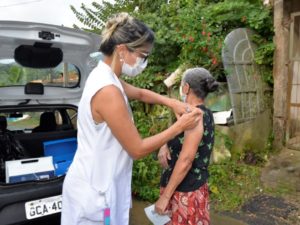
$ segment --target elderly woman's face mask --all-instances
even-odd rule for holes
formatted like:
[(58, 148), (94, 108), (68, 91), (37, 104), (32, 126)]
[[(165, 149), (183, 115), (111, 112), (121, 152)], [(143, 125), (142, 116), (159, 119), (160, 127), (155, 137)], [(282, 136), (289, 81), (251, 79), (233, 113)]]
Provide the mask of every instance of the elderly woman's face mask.
[(183, 89), (186, 87), (183, 87), (187, 84), (186, 83), (182, 83), (180, 86), (179, 91), (180, 97), (183, 102), (187, 102), (186, 101), (187, 94), (185, 94)]

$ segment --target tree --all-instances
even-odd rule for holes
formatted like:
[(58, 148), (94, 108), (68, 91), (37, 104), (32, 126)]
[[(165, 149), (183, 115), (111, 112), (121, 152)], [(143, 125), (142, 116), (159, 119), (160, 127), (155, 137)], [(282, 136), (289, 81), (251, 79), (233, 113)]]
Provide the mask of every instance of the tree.
[[(83, 2), (80, 8), (82, 12), (78, 11), (74, 6), (71, 6), (71, 9), (79, 21), (90, 28), (93, 32), (99, 33), (105, 24), (105, 21), (113, 14), (120, 12), (126, 12), (131, 13), (135, 11), (150, 12), (148, 13), (155, 12), (161, 6), (162, 1), (137, 0), (117, 0), (112, 3), (108, 1), (103, 1), (101, 4), (96, 2), (96, 1), (92, 3), (92, 7), (87, 7)], [(75, 28), (78, 28), (78, 25), (74, 25)]]

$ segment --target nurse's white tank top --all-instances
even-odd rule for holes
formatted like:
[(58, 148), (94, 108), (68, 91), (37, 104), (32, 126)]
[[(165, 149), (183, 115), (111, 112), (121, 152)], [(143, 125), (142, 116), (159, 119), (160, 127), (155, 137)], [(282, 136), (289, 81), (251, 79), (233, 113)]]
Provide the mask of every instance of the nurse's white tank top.
[[(113, 72), (109, 66), (102, 62), (99, 62), (98, 66), (92, 71), (87, 80), (78, 110), (78, 120), (77, 124), (78, 130), (78, 148), (65, 180), (63, 190), (63, 198), (62, 225), (91, 224), (98, 224), (103, 218), (102, 211), (105, 200), (111, 211), (111, 225), (125, 225), (129, 223), (129, 209), (131, 206), (131, 187), (132, 165), (132, 159), (122, 147), (111, 131), (107, 124), (104, 122), (97, 124), (93, 121), (91, 110), (91, 98), (102, 88), (109, 85), (115, 85), (122, 92), (125, 101), (128, 106), (129, 114), (131, 111), (127, 97), (118, 78)], [(118, 112), (110, 112), (113, 114)]]

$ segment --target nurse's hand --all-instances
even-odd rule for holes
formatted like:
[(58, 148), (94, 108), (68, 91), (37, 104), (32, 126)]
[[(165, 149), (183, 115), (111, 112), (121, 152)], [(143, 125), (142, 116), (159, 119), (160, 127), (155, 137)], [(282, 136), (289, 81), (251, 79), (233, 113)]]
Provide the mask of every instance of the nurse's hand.
[(162, 146), (159, 151), (158, 156), (158, 160), (162, 168), (167, 169), (169, 165), (168, 164), (168, 160), (171, 160), (170, 150), (169, 149), (167, 145), (168, 144), (166, 144)]
[(181, 116), (177, 121), (176, 123), (179, 123), (180, 127), (181, 127), (182, 131), (194, 128), (197, 125), (202, 121), (203, 115), (203, 111), (198, 108), (194, 107), (190, 107), (192, 108), (188, 108), (189, 113), (186, 113)]
[(190, 108), (188, 104), (180, 101), (176, 99), (171, 99), (172, 103), (171, 102), (171, 107), (174, 112), (177, 119), (179, 119), (179, 117), (185, 113), (189, 112), (187, 110)]

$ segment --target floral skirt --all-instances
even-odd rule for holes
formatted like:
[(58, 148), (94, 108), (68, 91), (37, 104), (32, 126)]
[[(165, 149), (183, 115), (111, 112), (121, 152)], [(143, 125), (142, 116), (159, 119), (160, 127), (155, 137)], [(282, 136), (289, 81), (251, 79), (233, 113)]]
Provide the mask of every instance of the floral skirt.
[[(197, 190), (190, 192), (175, 192), (170, 200), (169, 205), (167, 209), (171, 212), (171, 221), (167, 225), (210, 225), (209, 206), (209, 197), (208, 186), (209, 185), (205, 184)], [(161, 188), (160, 193), (162, 194), (165, 188)]]

